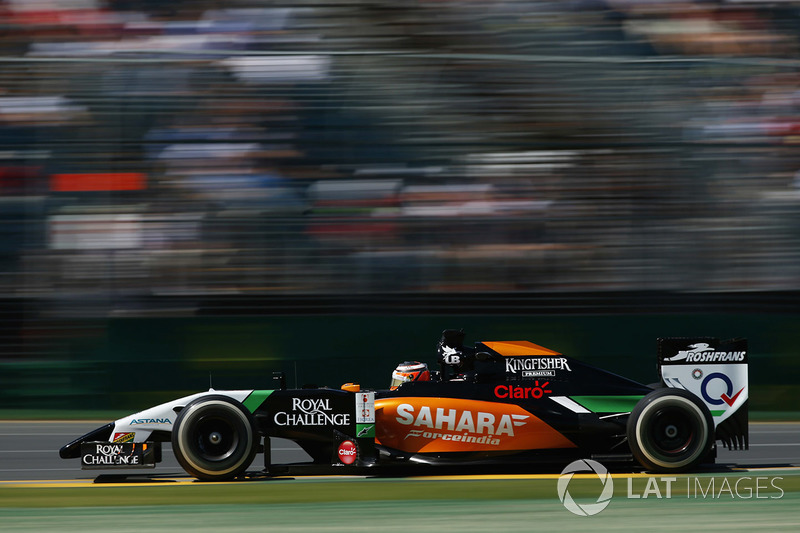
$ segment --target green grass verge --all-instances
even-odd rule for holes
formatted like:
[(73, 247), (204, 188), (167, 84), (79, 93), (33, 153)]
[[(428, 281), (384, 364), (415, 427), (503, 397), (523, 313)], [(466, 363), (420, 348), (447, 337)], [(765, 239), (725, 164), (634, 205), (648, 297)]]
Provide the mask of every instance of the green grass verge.
[[(27, 508), (233, 504), (278, 504), (320, 502), (431, 500), (456, 500), (465, 501), (553, 499), (557, 497), (555, 479), (487, 480), (425, 480), (380, 478), (376, 479), (323, 480), (313, 479), (253, 481), (231, 484), (195, 483), (190, 485), (136, 486), (113, 486), (91, 485), (79, 488), (0, 487), (0, 508)], [(742, 493), (759, 485), (761, 495), (769, 498), (784, 493), (800, 493), (800, 475), (776, 472), (764, 474), (747, 473), (723, 474), (695, 476), (671, 476), (677, 478), (671, 485), (672, 498), (705, 492), (706, 498), (733, 499), (729, 492), (740, 479), (738, 490)], [(570, 484), (570, 493), (575, 497), (598, 497), (599, 479), (574, 479)], [(629, 489), (627, 478), (614, 478), (614, 495), (626, 498)], [(644, 494), (648, 481), (644, 478), (632, 478), (633, 493)], [(663, 493), (665, 489), (664, 482), (657, 480)]]
[(533, 500), (417, 500), (412, 502), (380, 501), (309, 502), (296, 504), (180, 505), (30, 509), (0, 508), (0, 523), (4, 533), (28, 533), (41, 531), (64, 533), (87, 533), (112, 531), (122, 533), (189, 531), (193, 533), (251, 533), (258, 532), (303, 533), (410, 533), (482, 533), (495, 531), (505, 533), (529, 533), (539, 531), (590, 533), (673, 533), (677, 531), (732, 533), (762, 531), (796, 533), (800, 528), (800, 517), (796, 511), (800, 498), (796, 492), (779, 499), (743, 499), (737, 500), (641, 499), (613, 498), (601, 513), (590, 517), (572, 515), (556, 498)]

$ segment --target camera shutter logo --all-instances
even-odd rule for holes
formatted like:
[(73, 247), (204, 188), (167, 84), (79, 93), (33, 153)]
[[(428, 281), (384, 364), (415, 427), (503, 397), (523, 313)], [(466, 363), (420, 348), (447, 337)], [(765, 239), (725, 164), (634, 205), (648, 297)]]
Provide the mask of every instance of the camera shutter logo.
[[(591, 516), (599, 513), (608, 506), (613, 495), (613, 481), (612, 477), (604, 466), (598, 462), (590, 459), (583, 459), (574, 461), (565, 467), (558, 480), (557, 487), (558, 496), (565, 508), (574, 514), (581, 516)], [(569, 494), (568, 486), (575, 473), (583, 473), (581, 472), (594, 473), (599, 477), (603, 487), (602, 491), (595, 503), (588, 503), (580, 504), (574, 501), (573, 497)]]

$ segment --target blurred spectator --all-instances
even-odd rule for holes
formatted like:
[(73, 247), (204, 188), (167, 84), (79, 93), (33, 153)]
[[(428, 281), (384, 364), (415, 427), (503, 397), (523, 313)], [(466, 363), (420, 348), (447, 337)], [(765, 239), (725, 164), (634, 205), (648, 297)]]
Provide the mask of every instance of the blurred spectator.
[(1, 292), (73, 295), (73, 291), (119, 294), (252, 292), (298, 294), (418, 291), (734, 290), (795, 287), (797, 279), (796, 195), (791, 195), (800, 161), (793, 148), (800, 138), (800, 89), (791, 59), (797, 54), (796, 3), (608, 0), (568, 2), (547, 1), (275, 3), (259, 1), (7, 0), (0, 2), (0, 108)]

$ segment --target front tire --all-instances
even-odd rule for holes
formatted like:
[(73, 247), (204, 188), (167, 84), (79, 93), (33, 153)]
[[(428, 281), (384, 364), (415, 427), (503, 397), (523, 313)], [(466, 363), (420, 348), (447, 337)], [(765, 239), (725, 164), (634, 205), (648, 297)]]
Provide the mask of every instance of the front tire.
[(257, 441), (252, 414), (239, 402), (223, 395), (210, 395), (194, 400), (181, 410), (176, 419), (172, 434), (173, 451), (180, 465), (191, 475), (201, 480), (210, 481), (220, 481), (232, 479), (243, 473), (252, 462), (257, 452)]
[(691, 469), (709, 456), (714, 442), (714, 423), (708, 408), (693, 394), (682, 389), (665, 388), (654, 390), (639, 401), (631, 413), (627, 423), (627, 438), (635, 460), (648, 470), (658, 472), (679, 472)]

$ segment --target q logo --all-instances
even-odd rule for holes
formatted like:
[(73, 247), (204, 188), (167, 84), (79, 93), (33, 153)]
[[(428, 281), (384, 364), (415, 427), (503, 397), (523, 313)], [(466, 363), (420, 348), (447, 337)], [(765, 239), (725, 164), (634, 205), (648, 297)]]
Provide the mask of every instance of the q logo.
[[(604, 466), (598, 462), (590, 459), (583, 459), (574, 461), (565, 467), (558, 480), (557, 487), (558, 497), (567, 510), (579, 516), (591, 516), (599, 513), (607, 507), (613, 495), (613, 479)], [(568, 489), (568, 486), (572, 479), (574, 474), (580, 472), (588, 472), (596, 474), (601, 480), (603, 488), (601, 493), (595, 503), (580, 504), (575, 502)]]
[[(704, 400), (711, 405), (721, 405), (726, 404), (731, 407), (744, 389), (744, 387), (734, 394), (733, 393), (733, 385), (731, 379), (726, 375), (720, 372), (716, 372), (708, 375), (703, 381), (701, 385), (701, 392)], [(724, 383), (727, 389), (720, 396), (718, 399), (713, 398), (708, 394), (707, 387), (709, 383), (715, 379), (721, 379)]]

